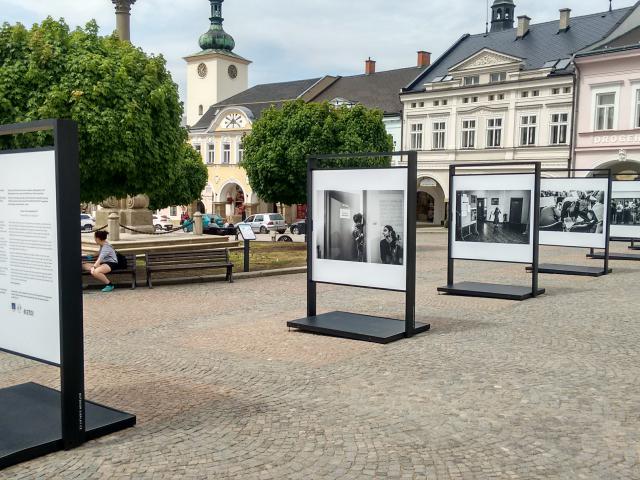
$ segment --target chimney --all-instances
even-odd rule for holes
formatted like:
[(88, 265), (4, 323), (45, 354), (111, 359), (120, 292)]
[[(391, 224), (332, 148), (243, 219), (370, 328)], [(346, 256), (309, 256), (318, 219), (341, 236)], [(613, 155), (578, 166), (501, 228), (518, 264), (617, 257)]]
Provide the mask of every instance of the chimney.
[(365, 73), (368, 75), (374, 74), (376, 71), (376, 61), (372, 60), (369, 56), (369, 58), (365, 63)]
[(418, 55), (417, 66), (421, 68), (430, 66), (431, 62), (431, 53), (426, 51), (418, 51), (417, 53)]
[(559, 31), (563, 32), (567, 31), (570, 27), (570, 17), (571, 9), (567, 8), (562, 8), (564, 9), (560, 9), (560, 14)]
[(529, 33), (529, 27), (531, 18), (525, 15), (523, 16), (518, 16), (517, 39), (521, 39)]

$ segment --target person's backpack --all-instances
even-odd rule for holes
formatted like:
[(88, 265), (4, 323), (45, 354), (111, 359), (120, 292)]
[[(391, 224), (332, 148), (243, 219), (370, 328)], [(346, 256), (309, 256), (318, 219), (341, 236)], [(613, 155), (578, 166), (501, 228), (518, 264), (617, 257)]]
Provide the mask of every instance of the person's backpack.
[(127, 268), (127, 259), (125, 256), (118, 252), (116, 252), (116, 254), (118, 262), (118, 266), (117, 268), (122, 270)]

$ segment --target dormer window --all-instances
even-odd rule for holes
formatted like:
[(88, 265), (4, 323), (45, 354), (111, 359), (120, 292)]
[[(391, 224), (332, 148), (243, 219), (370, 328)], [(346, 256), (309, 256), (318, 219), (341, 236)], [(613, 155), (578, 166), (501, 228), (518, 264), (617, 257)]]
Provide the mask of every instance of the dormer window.
[(490, 74), (490, 83), (497, 83), (506, 81), (506, 72), (495, 72)]
[(480, 79), (479, 75), (474, 75), (472, 76), (465, 76), (463, 80), (465, 86), (468, 86), (477, 85), (480, 83)]

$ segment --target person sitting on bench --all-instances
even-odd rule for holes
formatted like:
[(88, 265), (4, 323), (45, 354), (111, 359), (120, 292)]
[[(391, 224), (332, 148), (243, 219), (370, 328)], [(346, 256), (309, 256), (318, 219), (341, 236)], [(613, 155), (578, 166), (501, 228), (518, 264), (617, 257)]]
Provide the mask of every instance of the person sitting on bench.
[(114, 290), (114, 286), (106, 275), (119, 268), (119, 262), (117, 253), (107, 241), (108, 232), (102, 231), (96, 231), (94, 235), (95, 242), (100, 246), (98, 258), (94, 264), (87, 262), (82, 265), (84, 271), (90, 271), (92, 276), (105, 285), (101, 292), (110, 292)]

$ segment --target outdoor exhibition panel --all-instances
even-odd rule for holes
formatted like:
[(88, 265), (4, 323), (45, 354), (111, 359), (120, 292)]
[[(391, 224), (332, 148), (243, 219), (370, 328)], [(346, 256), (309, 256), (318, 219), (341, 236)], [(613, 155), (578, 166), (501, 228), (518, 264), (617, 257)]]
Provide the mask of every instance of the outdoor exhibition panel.
[[(538, 222), (540, 186), (540, 163), (466, 164), (464, 168), (467, 173), (457, 173), (462, 167), (450, 166), (448, 275), (447, 286), (438, 288), (438, 292), (456, 295), (522, 300), (544, 293), (543, 289), (538, 288)], [(533, 278), (531, 287), (470, 282), (454, 283), (455, 260), (487, 261), (531, 264)], [(472, 169), (490, 169), (498, 166), (514, 168), (515, 173), (475, 174)]]
[[(610, 232), (611, 240), (627, 241), (631, 242), (631, 249), (635, 249), (634, 243), (640, 240), (640, 180), (637, 179), (632, 181), (614, 181), (612, 188), (612, 199), (610, 203)], [(626, 253), (611, 253), (609, 258), (615, 260), (629, 260), (640, 261), (640, 254)], [(602, 259), (602, 254), (592, 251), (587, 257), (597, 259)]]
[(560, 274), (597, 277), (611, 273), (609, 266), (609, 240), (611, 197), (611, 170), (589, 171), (595, 176), (576, 178), (571, 176), (580, 170), (554, 169), (542, 170), (552, 175), (563, 173), (564, 177), (541, 179), (541, 188), (539, 226), (540, 244), (551, 246), (603, 249), (604, 266), (600, 267), (544, 263), (539, 265), (539, 273)]
[(84, 396), (84, 362), (82, 288), (80, 277), (81, 250), (78, 223), (80, 203), (77, 124), (67, 120), (44, 120), (23, 124), (0, 126), (0, 135), (16, 135), (41, 131), (52, 131), (54, 147), (25, 150), (0, 151), (0, 210), (4, 213), (0, 222), (0, 350), (60, 368), (61, 384), (60, 392), (31, 382), (0, 390), (0, 469), (57, 450), (77, 447), (87, 440), (135, 425), (134, 416), (87, 401)]
[[(309, 158), (307, 186), (307, 276), (307, 318), (287, 322), (288, 327), (311, 332), (381, 343), (387, 343), (430, 329), (429, 325), (415, 322), (416, 234), (416, 191), (417, 155), (414, 151), (378, 154), (332, 155)], [(343, 312), (334, 312), (320, 315), (316, 313), (316, 286), (320, 283), (405, 292), (405, 321)], [(383, 157), (408, 156), (408, 167), (358, 168), (322, 168), (325, 163), (338, 159)]]

